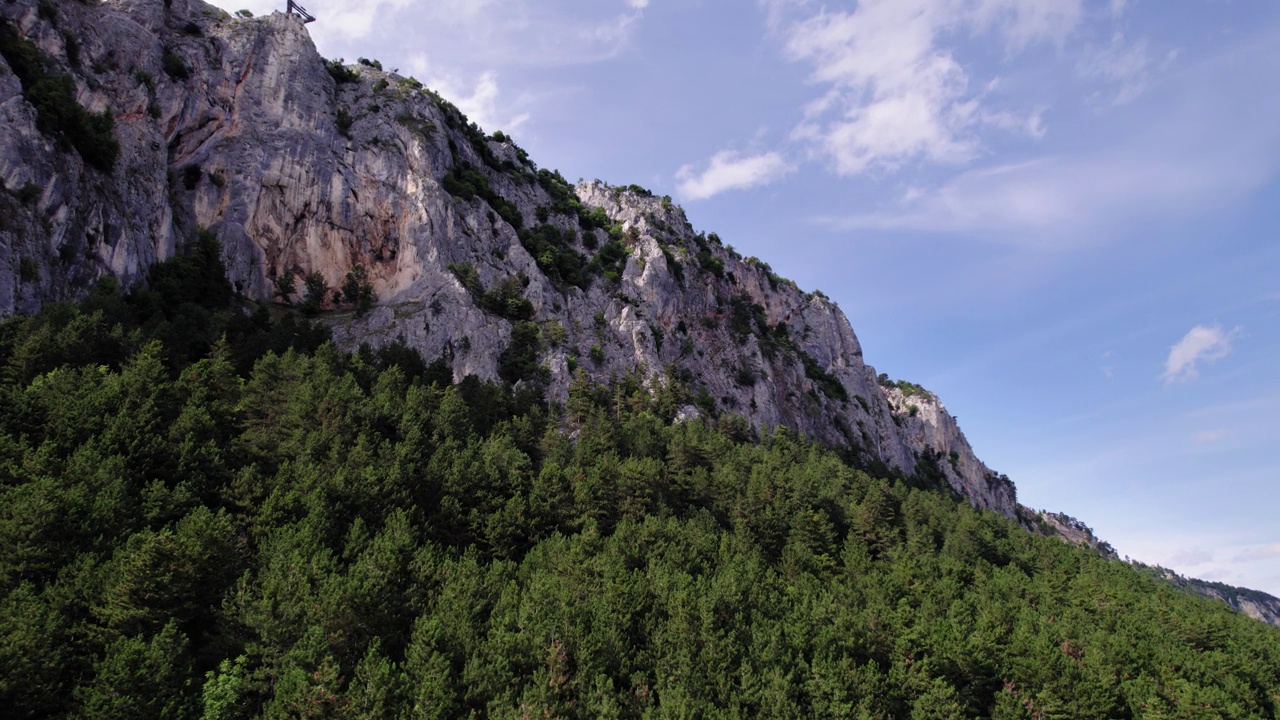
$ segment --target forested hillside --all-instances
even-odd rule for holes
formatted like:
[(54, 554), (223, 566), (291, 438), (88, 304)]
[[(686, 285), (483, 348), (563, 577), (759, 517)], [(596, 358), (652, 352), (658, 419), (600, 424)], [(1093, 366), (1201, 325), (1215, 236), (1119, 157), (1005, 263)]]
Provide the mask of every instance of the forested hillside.
[(545, 381), (548, 397), (563, 405), (580, 369), (599, 384), (643, 366), (652, 374), (676, 374), (695, 389), (688, 414), (741, 414), (755, 430), (782, 425), (815, 439), (861, 449), (864, 459), (915, 473), (918, 455), (937, 455), (946, 480), (973, 504), (1013, 517), (1020, 513), (1013, 484), (981, 461), (940, 399), (924, 391), (891, 405), (847, 318), (823, 293), (802, 290), (758, 258), (742, 256), (714, 232), (695, 230), (680, 206), (637, 185), (571, 184), (557, 171), (541, 166), (502, 131), (488, 134), (438, 93), (365, 57), (350, 64), (320, 56), (303, 22), (283, 12), (261, 17), (233, 16), (200, 0), (84, 2), (14, 1), (0, 4), (0, 318), (36, 312), (49, 302), (84, 299), (103, 275), (131, 290), (201, 226), (218, 239), (232, 286), (251, 299), (293, 304), (308, 313), (345, 307), (356, 311), (332, 326), (334, 344), (345, 352), (399, 342), (428, 358), (447, 357), (455, 381), (470, 375), (493, 382)]
[(203, 235), (182, 256), (153, 268), (148, 289), (127, 297), (107, 282), (82, 306), (56, 305), (0, 325), (0, 701), (5, 718), (496, 717), (1271, 718), (1280, 706), (1280, 632), (1089, 551), (1036, 535), (958, 500), (927, 467), (913, 478), (854, 466), (843, 454), (782, 430), (757, 437), (738, 419), (674, 421), (686, 391), (676, 378), (655, 390), (624, 376), (606, 387), (578, 381), (564, 407), (547, 407), (535, 382), (511, 388), (469, 380), (451, 386), (448, 366), (395, 345), (348, 355), (335, 350), (318, 327), (237, 297), (225, 280), (216, 243)]

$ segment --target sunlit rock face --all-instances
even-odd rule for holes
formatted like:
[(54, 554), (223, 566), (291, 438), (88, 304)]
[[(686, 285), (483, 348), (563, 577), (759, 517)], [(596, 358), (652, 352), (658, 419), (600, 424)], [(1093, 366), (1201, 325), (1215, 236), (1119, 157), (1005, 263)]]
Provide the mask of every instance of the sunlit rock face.
[[(241, 19), (194, 0), (108, 0), (97, 4), (57, 3), (53, 15), (28, 0), (0, 4), (0, 14), (46, 56), (47, 70), (72, 76), (78, 102), (90, 112), (111, 111), (121, 152), (113, 167), (101, 170), (39, 129), (37, 113), (7, 62), (0, 78), (0, 305), (0, 315), (34, 311), (48, 301), (81, 297), (104, 275), (131, 287), (202, 226), (220, 239), (231, 281), (248, 297), (298, 302), (306, 275), (317, 274), (334, 290), (355, 267), (362, 267), (378, 299), (370, 313), (330, 315), (336, 340), (347, 348), (404, 341), (430, 358), (446, 357), (456, 375), (497, 379), (514, 336), (536, 330), (536, 362), (545, 370), (550, 398), (563, 402), (578, 373), (598, 382), (635, 373), (653, 389), (676, 382), (690, 389), (680, 415), (736, 413), (758, 431), (781, 426), (842, 446), (910, 474), (923, 459), (974, 505), (1015, 516), (1014, 486), (980, 462), (938, 398), (881, 386), (844, 314), (821, 293), (805, 293), (754, 258), (742, 258), (715, 237), (696, 232), (670, 200), (597, 182), (571, 187), (537, 167), (505, 138), (485, 137), (448, 104), (413, 81), (369, 65), (331, 66), (318, 54), (302, 22), (283, 14)], [(298, 277), (293, 295), (277, 296), (279, 277)]]

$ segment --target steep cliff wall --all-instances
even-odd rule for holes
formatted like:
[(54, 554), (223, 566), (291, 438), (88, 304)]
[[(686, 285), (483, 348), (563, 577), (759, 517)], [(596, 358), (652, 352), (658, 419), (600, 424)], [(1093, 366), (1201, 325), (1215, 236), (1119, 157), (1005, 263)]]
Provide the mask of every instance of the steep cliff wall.
[[(71, 76), (76, 100), (90, 113), (110, 112), (121, 153), (112, 167), (95, 164), (46, 129), (27, 88), (7, 62), (0, 78), (0, 170), (5, 219), (0, 234), (0, 315), (31, 311), (48, 301), (79, 296), (104, 274), (135, 284), (151, 264), (172, 254), (197, 226), (211, 229), (221, 241), (232, 281), (250, 297), (274, 298), (279, 277), (318, 274), (330, 290), (361, 267), (378, 300), (369, 313), (332, 315), (336, 339), (348, 347), (404, 340), (430, 357), (446, 356), (457, 374), (530, 381), (543, 374), (551, 397), (563, 400), (578, 368), (599, 381), (639, 369), (653, 382), (684, 381), (695, 391), (689, 412), (742, 414), (757, 429), (783, 425), (824, 440), (858, 448), (868, 457), (912, 473), (923, 455), (934, 460), (949, 483), (976, 505), (1015, 516), (1013, 486), (982, 465), (936, 396), (909, 399), (881, 386), (845, 316), (821, 293), (804, 293), (754, 258), (742, 258), (711, 237), (694, 231), (679, 208), (638, 188), (622, 189), (595, 182), (574, 187), (538, 167), (504, 137), (485, 137), (451, 105), (412, 81), (370, 66), (332, 66), (318, 55), (303, 24), (282, 14), (242, 20), (193, 0), (120, 0), (40, 6), (24, 0), (0, 5), (4, 19), (43, 54), (43, 73)], [(287, 301), (300, 301), (301, 281)]]
[(1002, 508), (1016, 508), (1016, 489), (1007, 476), (996, 473), (974, 456), (964, 435), (955, 420), (936, 395), (916, 386), (909, 390), (887, 384), (882, 387), (901, 433), (915, 454), (928, 453), (934, 455), (935, 462), (950, 484), (979, 507)]
[[(544, 383), (551, 397), (562, 402), (579, 371), (597, 382), (639, 371), (652, 383), (679, 382), (693, 391), (681, 416), (725, 412), (743, 415), (755, 428), (786, 426), (903, 470), (933, 472), (975, 505), (1018, 518), (1026, 528), (1115, 555), (1077, 520), (1018, 507), (1012, 482), (983, 465), (938, 397), (920, 387), (876, 376), (844, 314), (820, 292), (805, 293), (755, 258), (741, 258), (713, 235), (696, 232), (678, 207), (639, 188), (590, 183), (574, 187), (536, 165), (503, 136), (486, 137), (446, 101), (414, 82), (370, 65), (340, 66), (322, 59), (301, 22), (278, 13), (264, 18), (234, 18), (197, 0), (112, 0), (58, 3), (15, 0), (0, 5), (0, 317), (34, 311), (47, 302), (81, 297), (103, 276), (132, 286), (202, 226), (219, 236), (231, 279), (247, 296), (293, 303), (302, 301), (304, 275), (320, 277), (336, 339), (347, 347), (404, 340), (430, 357), (447, 357), (456, 375)], [(1262, 621), (1280, 624), (1280, 601), (1263, 594), (1161, 573), (1171, 582), (1224, 601)], [(332, 292), (359, 267), (377, 299), (367, 314), (334, 307)], [(292, 294), (279, 295), (280, 279), (297, 277)]]

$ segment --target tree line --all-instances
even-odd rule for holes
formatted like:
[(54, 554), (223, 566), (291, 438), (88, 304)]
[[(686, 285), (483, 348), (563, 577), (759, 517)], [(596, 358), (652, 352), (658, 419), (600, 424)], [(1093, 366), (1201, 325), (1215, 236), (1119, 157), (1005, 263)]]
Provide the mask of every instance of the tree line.
[(245, 301), (227, 285), (216, 242), (202, 235), (182, 255), (155, 267), (145, 289), (128, 294), (106, 281), (83, 304), (61, 304), (0, 324), (0, 703), (12, 718), (447, 718), (451, 717), (1268, 718), (1280, 704), (1280, 632), (1060, 540), (1032, 535), (993, 513), (976, 511), (929, 481), (857, 465), (847, 455), (781, 429), (754, 434), (739, 418), (674, 422), (689, 391), (673, 380), (655, 392), (637, 375), (599, 386), (580, 378), (561, 408), (527, 387), (453, 379), (443, 361), (428, 362), (401, 344), (344, 354), (328, 342), (324, 329), (283, 310)]

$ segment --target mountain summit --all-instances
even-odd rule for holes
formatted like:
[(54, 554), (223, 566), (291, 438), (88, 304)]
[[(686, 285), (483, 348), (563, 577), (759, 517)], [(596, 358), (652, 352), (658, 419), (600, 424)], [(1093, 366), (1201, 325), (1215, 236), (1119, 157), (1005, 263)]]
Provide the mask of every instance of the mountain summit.
[(634, 376), (654, 392), (668, 388), (679, 418), (739, 416), (756, 432), (782, 426), (855, 453), (860, 462), (927, 477), (1028, 528), (1110, 551), (1076, 522), (1018, 506), (1013, 484), (980, 461), (940, 399), (922, 387), (892, 380), (869, 365), (845, 315), (819, 291), (804, 292), (756, 257), (743, 258), (715, 234), (695, 231), (680, 208), (640, 187), (568, 182), (557, 172), (541, 169), (503, 133), (485, 134), (446, 99), (369, 59), (350, 64), (321, 58), (298, 16), (235, 17), (197, 0), (112, 0), (56, 3), (19, 0), (0, 7), (0, 316), (34, 312), (50, 301), (82, 298), (105, 276), (131, 288), (143, 281), (152, 265), (180, 253), (185, 239), (205, 228), (219, 239), (229, 279), (242, 294), (323, 313), (344, 349), (403, 342), (429, 358), (446, 358), (456, 381), (469, 376), (544, 389), (551, 401), (566, 403), (573, 383)]
[[(448, 101), (370, 60), (351, 65), (322, 59), (297, 16), (238, 18), (196, 1), (111, 0), (100, 4), (23, 2), (3, 6), (10, 23), (3, 54), (14, 71), (1, 78), (0, 176), (9, 190), (7, 240), (0, 252), (0, 313), (30, 312), (49, 300), (80, 297), (104, 274), (132, 286), (198, 227), (209, 228), (221, 242), (231, 281), (249, 297), (304, 303), (310, 277), (314, 304), (334, 309), (333, 295), (349, 278), (371, 292), (372, 308), (335, 323), (335, 335), (345, 347), (403, 340), (429, 358), (448, 356), (455, 376), (545, 383), (552, 399), (563, 402), (578, 370), (597, 381), (639, 371), (649, 383), (685, 382), (690, 389), (685, 415), (739, 414), (757, 429), (785, 426), (815, 438), (858, 449), (863, 457), (914, 474), (922, 461), (977, 506), (1016, 516), (1014, 486), (980, 462), (939, 398), (916, 386), (890, 384), (869, 365), (845, 316), (820, 292), (805, 293), (755, 258), (743, 258), (713, 234), (697, 233), (670, 199), (598, 182), (570, 185), (557, 173), (541, 169), (500, 132), (487, 137)], [(89, 122), (114, 126), (95, 141), (120, 146), (109, 162), (98, 157), (34, 97), (42, 83), (61, 77)]]

